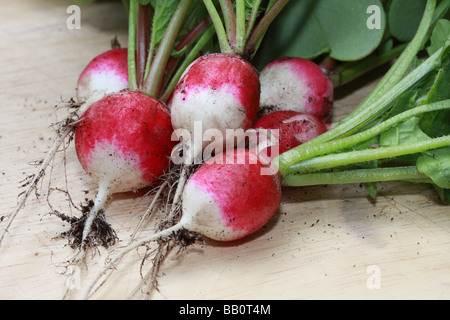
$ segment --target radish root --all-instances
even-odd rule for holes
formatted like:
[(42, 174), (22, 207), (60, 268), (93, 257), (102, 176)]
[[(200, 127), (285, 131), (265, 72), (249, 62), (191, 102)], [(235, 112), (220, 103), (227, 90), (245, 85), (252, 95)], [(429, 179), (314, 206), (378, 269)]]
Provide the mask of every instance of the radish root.
[(59, 150), (61, 146), (67, 138), (71, 140), (73, 136), (74, 129), (78, 121), (80, 108), (81, 110), (83, 105), (75, 103), (72, 98), (66, 106), (70, 109), (75, 109), (64, 121), (60, 122), (57, 131), (57, 135), (51, 148), (44, 159), (40, 163), (40, 165), (36, 173), (31, 176), (29, 180), (22, 186), (27, 186), (26, 190), (19, 195), (20, 198), (13, 211), (9, 216), (0, 232), (0, 247), (9, 228), (25, 204), (32, 192), (37, 190), (38, 183), (45, 174), (47, 168)]

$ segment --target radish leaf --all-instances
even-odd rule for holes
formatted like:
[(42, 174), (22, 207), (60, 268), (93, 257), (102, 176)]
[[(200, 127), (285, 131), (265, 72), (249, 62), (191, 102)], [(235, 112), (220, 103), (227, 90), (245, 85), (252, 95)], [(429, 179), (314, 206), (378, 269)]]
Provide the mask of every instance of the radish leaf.
[[(337, 60), (350, 61), (361, 59), (374, 51), (381, 42), (386, 24), (383, 6), (379, 0), (342, 0), (338, 1), (332, 0), (306, 0), (302, 1), (290, 1), (272, 24), (267, 33), (260, 50), (261, 65), (282, 56), (295, 56), (307, 58), (313, 58), (323, 53), (330, 53), (331, 57)], [(370, 12), (371, 8), (378, 8), (378, 11)], [(372, 26), (372, 21), (375, 17), (377, 23)]]
[(389, 29), (393, 37), (400, 41), (405, 42), (412, 40), (417, 30), (424, 12), (426, 4), (426, 0), (392, 0), (388, 12), (388, 23)]
[(438, 149), (425, 152), (419, 157), (416, 164), (418, 171), (425, 174), (430, 177), (437, 186), (441, 188), (450, 189), (450, 147), (446, 147)]

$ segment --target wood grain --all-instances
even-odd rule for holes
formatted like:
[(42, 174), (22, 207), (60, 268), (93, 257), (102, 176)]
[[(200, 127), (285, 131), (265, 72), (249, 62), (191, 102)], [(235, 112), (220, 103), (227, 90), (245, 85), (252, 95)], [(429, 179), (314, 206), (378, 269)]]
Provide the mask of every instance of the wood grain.
[[(152, 294), (153, 299), (450, 299), (450, 222), (449, 207), (441, 205), (433, 189), (426, 185), (392, 182), (379, 184), (379, 195), (376, 201), (369, 199), (365, 190), (358, 185), (321, 186), (285, 189), (279, 214), (261, 231), (245, 240), (224, 244), (209, 242), (196, 244), (179, 253), (175, 250), (163, 266), (159, 279), (159, 291)], [(15, 207), (22, 180), (36, 171), (34, 162), (43, 158), (51, 145), (54, 134), (53, 124), (65, 118), (67, 109), (56, 108), (75, 95), (75, 85), (79, 73), (91, 58), (108, 49), (112, 38), (117, 35), (120, 42), (126, 43), (127, 19), (119, 2), (84, 5), (81, 9), (82, 22), (80, 30), (69, 30), (66, 26), (68, 0), (33, 0), (11, 1), (1, 0), (0, 24), (0, 106), (3, 114), (0, 120), (0, 217), (6, 217)], [(76, 205), (95, 194), (95, 186), (79, 165), (71, 144), (65, 152), (60, 152), (39, 186), (38, 193), (33, 195), (12, 225), (0, 248), (0, 299), (60, 299), (62, 292), (66, 262), (76, 253), (58, 235), (69, 226), (50, 213), (50, 206), (68, 214), (79, 214), (69, 206), (65, 193), (55, 191), (49, 193), (50, 188), (67, 189)], [(107, 211), (107, 218), (122, 240), (108, 252), (103, 249), (92, 253), (80, 270), (80, 276), (69, 298), (78, 300), (110, 253), (125, 244), (151, 199), (143, 192), (136, 194), (115, 195)], [(96, 299), (125, 299), (140, 280), (140, 266), (145, 250), (141, 248), (126, 256), (117, 270), (91, 298)], [(334, 117), (339, 119), (361, 101), (377, 81), (375, 75), (357, 83), (358, 87), (348, 87), (339, 91)], [(137, 236), (141, 237), (153, 231), (154, 220), (149, 220)], [(371, 287), (372, 270), (379, 270), (379, 289)], [(143, 295), (139, 294), (132, 298), (141, 299)]]

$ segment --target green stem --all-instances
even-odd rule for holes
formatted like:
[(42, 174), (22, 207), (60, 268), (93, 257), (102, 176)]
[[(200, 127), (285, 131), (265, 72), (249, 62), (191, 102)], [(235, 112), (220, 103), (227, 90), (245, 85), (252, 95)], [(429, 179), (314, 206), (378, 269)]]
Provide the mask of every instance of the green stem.
[(212, 1), (213, 0), (203, 0), (206, 8), (210, 16), (214, 26), (218, 39), (220, 47), (221, 52), (227, 54), (231, 54), (234, 52), (233, 51), (228, 41), (227, 35), (223, 24), (219, 14)]
[(128, 46), (127, 50), (128, 54), (128, 60), (129, 86), (131, 90), (137, 90), (136, 67), (136, 58), (135, 60), (136, 46), (137, 28), (136, 28), (138, 9), (138, 0), (130, 0), (128, 32)]
[(237, 0), (236, 3), (236, 38), (235, 53), (240, 54), (238, 55), (243, 55), (244, 51), (246, 36), (246, 28), (245, 5), (245, 0)]
[(207, 28), (207, 30), (203, 34), (198, 40), (195, 45), (186, 57), (185, 59), (177, 70), (177, 71), (168, 84), (164, 93), (159, 100), (166, 102), (169, 98), (171, 94), (182, 74), (189, 64), (200, 55), (200, 51), (212, 37), (215, 33), (214, 26), (212, 25)]
[(444, 48), (442, 48), (435, 53), (393, 87), (383, 96), (373, 103), (366, 107), (358, 113), (353, 115), (351, 121), (342, 122), (335, 127), (315, 138), (280, 155), (278, 163), (280, 172), (284, 174), (289, 167), (305, 157), (304, 150), (315, 145), (319, 145), (338, 137), (351, 134), (387, 109), (401, 94), (415, 86), (423, 77), (440, 65)]
[(413, 143), (389, 147), (379, 147), (379, 148), (333, 154), (318, 157), (300, 162), (292, 166), (290, 172), (303, 173), (308, 173), (343, 166), (382, 159), (386, 159), (405, 155), (418, 153), (433, 149), (450, 146), (450, 135), (440, 137)]
[(395, 58), (399, 56), (403, 51), (406, 48), (407, 44), (401, 44), (390, 50), (379, 55), (375, 56), (371, 56), (356, 63), (349, 63), (342, 66), (335, 70), (330, 72), (330, 78), (335, 88), (346, 84), (365, 74), (374, 69), (391, 61)]
[(228, 42), (232, 48), (234, 48), (236, 43), (236, 15), (231, 0), (219, 0), (219, 4), (220, 4), (224, 19)]
[(295, 187), (316, 185), (331, 184), (367, 183), (384, 181), (403, 180), (427, 182), (432, 183), (432, 180), (428, 178), (425, 174), (419, 173), (415, 166), (408, 166), (406, 167), (392, 167), (386, 168), (364, 169), (347, 170), (343, 171), (306, 174), (295, 174), (284, 177), (282, 182), (283, 186), (291, 186)]
[(192, 0), (181, 0), (171, 18), (161, 42), (153, 60), (149, 73), (143, 85), (143, 91), (152, 97), (159, 98), (164, 76), (164, 72), (180, 29), (187, 12), (191, 4)]
[(253, 29), (256, 19), (258, 15), (258, 11), (261, 3), (261, 0), (256, 0), (253, 5), (248, 22), (247, 21), (246, 31), (245, 42), (247, 42)]
[(272, 22), (281, 11), (284, 7), (290, 0), (277, 0), (267, 12), (261, 19), (256, 26), (252, 31), (246, 42), (244, 52), (244, 56), (251, 58), (256, 53), (257, 47), (260, 42), (264, 36), (268, 28)]
[[(354, 134), (350, 136), (326, 142), (325, 143), (312, 145), (306, 148), (303, 148), (301, 156), (296, 159), (299, 161), (308, 159), (313, 157), (330, 153), (350, 147), (368, 140), (378, 135), (401, 122), (402, 122), (412, 117), (423, 113), (436, 111), (450, 109), (450, 100), (442, 101), (420, 106), (403, 112), (393, 117), (388, 119), (373, 127), (359, 133)], [(285, 174), (289, 174), (292, 170), (288, 169)]]

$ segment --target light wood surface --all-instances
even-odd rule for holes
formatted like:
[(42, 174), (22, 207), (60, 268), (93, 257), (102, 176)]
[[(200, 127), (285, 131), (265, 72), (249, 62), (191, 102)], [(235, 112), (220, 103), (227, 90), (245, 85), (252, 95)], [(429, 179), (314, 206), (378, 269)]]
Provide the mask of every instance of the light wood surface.
[[(162, 267), (159, 279), (159, 291), (152, 294), (153, 299), (450, 299), (450, 207), (443, 206), (430, 186), (396, 182), (379, 184), (379, 194), (376, 201), (369, 199), (366, 191), (358, 185), (323, 186), (285, 189), (280, 212), (263, 230), (245, 240), (224, 244), (208, 242), (196, 244), (179, 253), (173, 252)], [(75, 85), (79, 73), (91, 58), (109, 48), (110, 40), (117, 35), (120, 42), (126, 43), (127, 23), (121, 4), (102, 3), (81, 6), (81, 30), (69, 30), (66, 26), (68, 0), (28, 0), (14, 1), (0, 0), (0, 135), (0, 217), (8, 215), (14, 208), (21, 189), (21, 181), (36, 170), (34, 162), (43, 158), (50, 147), (54, 136), (52, 125), (66, 116), (68, 110), (54, 108), (75, 95)], [(75, 204), (95, 195), (96, 186), (82, 171), (71, 144), (65, 153), (60, 152), (39, 186), (38, 195), (33, 194), (12, 225), (0, 248), (0, 299), (59, 299), (63, 291), (65, 264), (76, 253), (58, 235), (68, 229), (68, 225), (49, 213), (50, 206), (68, 214), (78, 214), (68, 203), (63, 193), (55, 191), (49, 195), (49, 188), (68, 189)], [(122, 240), (109, 253), (124, 245), (151, 200), (143, 193), (115, 195), (107, 210), (107, 218)], [(145, 251), (143, 247), (126, 256), (117, 270), (91, 299), (125, 299), (139, 282), (141, 262)], [(79, 299), (108, 256), (105, 249), (90, 253), (85, 265), (80, 268), (80, 275), (69, 298)], [(335, 119), (339, 118), (362, 100), (375, 83), (375, 79), (354, 90), (339, 94), (335, 106)], [(141, 238), (153, 230), (153, 220), (147, 222), (138, 234)], [(132, 298), (141, 299), (143, 295), (139, 294)]]

